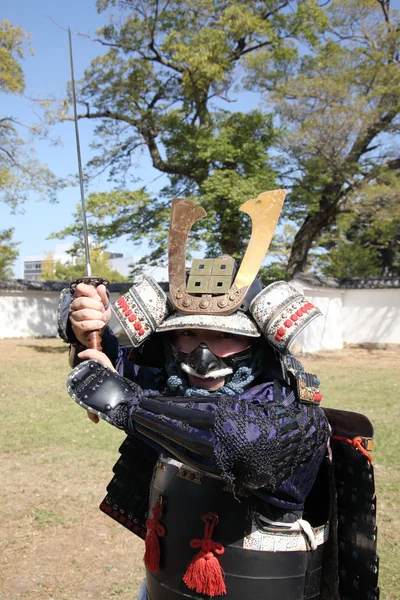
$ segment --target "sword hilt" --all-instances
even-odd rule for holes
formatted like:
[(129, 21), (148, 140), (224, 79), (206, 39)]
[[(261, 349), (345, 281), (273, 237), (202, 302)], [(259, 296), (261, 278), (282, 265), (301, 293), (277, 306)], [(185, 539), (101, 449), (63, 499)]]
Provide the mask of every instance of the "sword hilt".
[[(74, 295), (75, 290), (78, 284), (83, 283), (87, 285), (92, 285), (95, 289), (100, 285), (108, 286), (110, 282), (106, 279), (101, 277), (84, 277), (74, 280), (70, 285), (70, 291), (71, 295)], [(97, 330), (84, 333), (88, 342), (88, 348), (100, 351), (102, 351), (101, 338), (101, 333)]]

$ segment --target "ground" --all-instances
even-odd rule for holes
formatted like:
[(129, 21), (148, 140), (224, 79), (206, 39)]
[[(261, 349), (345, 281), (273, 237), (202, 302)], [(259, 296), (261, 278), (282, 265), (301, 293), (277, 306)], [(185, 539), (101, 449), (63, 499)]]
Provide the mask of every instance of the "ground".
[[(2, 487), (2, 500), (0, 504), (1, 600), (78, 600), (118, 598), (122, 600), (134, 599), (143, 577), (143, 542), (99, 511), (97, 507), (105, 494), (105, 488), (112, 475), (112, 467), (118, 456), (117, 449), (125, 436), (105, 423), (94, 425), (86, 418), (85, 412), (71, 401), (65, 392), (65, 380), (68, 372), (66, 347), (59, 340), (0, 340), (0, 354), (2, 369), (0, 375), (0, 402), (2, 418), (0, 463)], [(395, 350), (377, 350), (348, 349), (338, 352), (327, 352), (302, 359), (307, 369), (321, 377), (325, 405), (362, 412), (372, 420), (376, 429), (377, 447), (374, 458), (378, 499), (379, 550), (381, 557), (381, 599), (386, 600), (400, 599), (398, 574), (400, 530), (397, 503), (400, 480), (397, 394), (399, 365), (398, 355)]]

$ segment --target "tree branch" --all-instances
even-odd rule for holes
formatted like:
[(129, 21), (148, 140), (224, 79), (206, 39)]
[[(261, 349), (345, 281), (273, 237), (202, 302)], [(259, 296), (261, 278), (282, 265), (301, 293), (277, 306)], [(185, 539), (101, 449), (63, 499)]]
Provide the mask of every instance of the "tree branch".
[[(384, 131), (390, 123), (394, 120), (398, 113), (397, 106), (385, 114), (381, 116), (379, 120), (368, 127), (364, 135), (356, 139), (350, 151), (346, 160), (347, 164), (356, 163), (362, 155), (369, 151), (368, 147), (371, 142), (376, 136)], [(383, 109), (383, 98), (381, 104)]]
[[(124, 114), (107, 110), (91, 113), (89, 109), (89, 105), (87, 105), (88, 110), (86, 114), (78, 114), (76, 119), (86, 119), (84, 118), (92, 119), (103, 118), (126, 122), (134, 127), (138, 128), (139, 122), (135, 119), (133, 119)], [(61, 120), (66, 121), (74, 121), (74, 117), (68, 115), (64, 115)]]
[(16, 160), (14, 156), (6, 149), (5, 148), (0, 146), (0, 151), (2, 151), (9, 159), (14, 167), (18, 168), (21, 171), (25, 173), (30, 176), (32, 176), (32, 173), (22, 165), (18, 162)]
[(387, 24), (390, 24), (390, 2), (387, 0), (377, 0), (379, 5), (381, 6), (384, 17)]

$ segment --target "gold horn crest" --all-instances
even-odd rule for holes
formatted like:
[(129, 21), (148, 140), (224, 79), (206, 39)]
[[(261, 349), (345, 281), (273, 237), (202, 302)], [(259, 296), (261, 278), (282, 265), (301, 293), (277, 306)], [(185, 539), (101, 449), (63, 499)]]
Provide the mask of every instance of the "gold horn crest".
[[(169, 285), (171, 301), (179, 312), (186, 314), (228, 315), (236, 311), (245, 297), (250, 286), (256, 277), (269, 247), (284, 201), (286, 190), (276, 190), (262, 193), (256, 198), (245, 202), (239, 209), (251, 217), (252, 223), (252, 232), (246, 252), (233, 284), (227, 290), (225, 280), (228, 273), (223, 277), (220, 270), (229, 268), (231, 259), (205, 259), (201, 261), (196, 261), (197, 272), (202, 269), (209, 274), (208, 292), (197, 295), (188, 292), (186, 284), (186, 249), (188, 235), (193, 224), (198, 220), (206, 216), (205, 210), (186, 199), (174, 199), (172, 203), (169, 242)], [(204, 278), (194, 284), (199, 286), (199, 293), (204, 291)], [(217, 293), (219, 285), (224, 293)], [(213, 283), (212, 279), (221, 279)]]

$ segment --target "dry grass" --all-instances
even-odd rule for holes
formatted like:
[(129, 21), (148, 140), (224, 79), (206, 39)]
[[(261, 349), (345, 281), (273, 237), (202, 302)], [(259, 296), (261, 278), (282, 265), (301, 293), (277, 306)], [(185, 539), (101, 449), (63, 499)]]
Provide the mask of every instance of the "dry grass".
[(96, 507), (105, 494), (105, 487), (112, 475), (111, 470), (117, 456), (117, 449), (124, 435), (103, 423), (93, 426), (82, 410), (69, 400), (65, 390), (65, 382), (68, 371), (66, 350), (59, 340), (7, 340), (0, 343), (2, 369), (1, 382), (1, 402), (3, 418), (1, 467), (2, 501), (0, 509), (1, 534), (1, 571), (0, 600), (64, 600), (111, 599), (130, 600), (135, 597), (143, 577), (142, 557), (144, 545), (135, 536), (102, 514)]
[[(143, 544), (133, 535), (101, 513), (96, 507), (103, 497), (123, 434), (104, 423), (94, 426), (87, 419), (85, 413), (68, 398), (64, 387), (68, 371), (66, 349), (59, 340), (2, 340), (0, 344), (2, 371), (0, 377), (0, 397), (2, 418), (0, 463), (1, 467), (2, 497), (0, 508), (1, 537), (0, 544), (2, 554), (0, 592), (0, 600), (77, 600), (118, 598), (124, 600), (135, 598), (143, 576), (142, 560)], [(381, 583), (383, 600), (400, 599), (398, 573), (400, 532), (397, 503), (400, 482), (398, 421), (398, 356), (392, 351), (346, 350), (341, 352), (326, 352), (304, 360), (307, 368), (321, 376), (325, 405), (363, 412), (374, 422), (377, 441), (374, 463), (377, 481), (379, 517), (379, 549), (381, 557)]]

